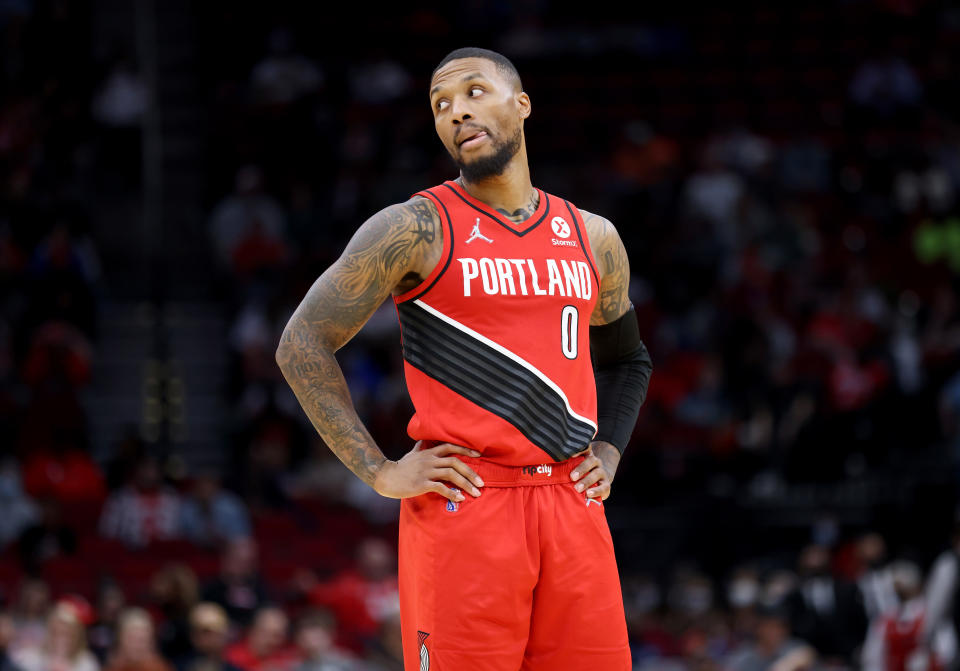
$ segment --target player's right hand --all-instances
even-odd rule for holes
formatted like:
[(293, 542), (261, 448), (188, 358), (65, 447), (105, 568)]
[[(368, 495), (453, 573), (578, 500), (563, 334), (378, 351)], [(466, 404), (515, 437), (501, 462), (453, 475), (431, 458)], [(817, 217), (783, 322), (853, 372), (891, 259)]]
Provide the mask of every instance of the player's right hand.
[[(479, 457), (480, 453), (471, 449), (447, 443), (442, 443), (427, 449), (420, 450), (421, 441), (418, 441), (412, 450), (397, 461), (386, 460), (378, 471), (374, 483), (374, 489), (381, 495), (392, 498), (409, 498), (429, 492), (435, 492), (454, 502), (460, 502), (465, 498), (461, 492), (468, 492), (475, 497), (480, 496), (480, 488), (484, 486), (482, 479), (464, 462), (452, 455), (458, 454), (475, 457)], [(456, 491), (443, 483), (450, 483), (461, 491)]]

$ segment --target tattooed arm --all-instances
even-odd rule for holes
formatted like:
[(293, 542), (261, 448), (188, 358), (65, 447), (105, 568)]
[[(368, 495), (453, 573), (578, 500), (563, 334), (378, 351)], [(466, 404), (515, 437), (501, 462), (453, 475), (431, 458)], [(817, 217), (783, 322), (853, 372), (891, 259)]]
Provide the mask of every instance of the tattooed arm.
[(390, 206), (370, 218), (358, 229), (341, 256), (314, 283), (287, 323), (276, 353), (276, 361), (311, 422), (328, 446), (356, 475), (384, 496), (399, 498), (434, 491), (455, 500), (463, 499), (439, 481), (444, 479), (471, 493), (478, 479), (475, 473), (450, 454), (480, 455), (465, 448), (446, 444), (422, 451), (415, 449), (396, 463), (386, 459), (357, 415), (334, 353), (350, 340), (390, 294), (411, 288), (427, 276), (442, 254), (442, 231), (436, 209), (428, 199), (418, 197), (401, 204)]
[(582, 215), (600, 280), (599, 299), (591, 316), (590, 325), (608, 324), (620, 318), (632, 307), (628, 295), (630, 276), (629, 261), (622, 241), (611, 221), (599, 216), (580, 209)]

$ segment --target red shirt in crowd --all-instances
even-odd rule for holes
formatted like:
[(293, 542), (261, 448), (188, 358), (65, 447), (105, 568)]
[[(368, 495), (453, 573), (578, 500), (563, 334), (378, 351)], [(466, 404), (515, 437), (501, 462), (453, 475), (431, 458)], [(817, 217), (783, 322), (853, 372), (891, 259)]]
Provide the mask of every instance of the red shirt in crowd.
[(393, 575), (377, 580), (371, 580), (355, 570), (349, 570), (342, 573), (331, 581), (313, 588), (308, 596), (310, 603), (328, 608), (335, 614), (338, 623), (337, 646), (362, 653), (365, 641), (377, 636), (380, 624), (389, 615), (396, 612), (399, 602), (397, 576)]
[(224, 655), (225, 660), (247, 671), (292, 671), (300, 661), (300, 656), (297, 649), (291, 646), (284, 646), (264, 656), (257, 655), (251, 648), (248, 640), (242, 640), (228, 647)]
[(34, 499), (53, 498), (63, 503), (102, 501), (106, 493), (103, 476), (89, 455), (79, 450), (69, 450), (59, 453), (39, 450), (27, 456), (22, 468), (24, 488)]

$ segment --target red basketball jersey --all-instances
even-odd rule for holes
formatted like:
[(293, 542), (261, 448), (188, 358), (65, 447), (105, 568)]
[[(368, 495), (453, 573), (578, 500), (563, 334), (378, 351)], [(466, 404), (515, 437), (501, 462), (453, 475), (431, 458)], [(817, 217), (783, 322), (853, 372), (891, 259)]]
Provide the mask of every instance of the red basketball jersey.
[(537, 210), (527, 221), (516, 225), (468, 193), (453, 180), (416, 194), (434, 202), (443, 225), (443, 256), (438, 264), (420, 286), (395, 298), (401, 328), (406, 380), (415, 409), (407, 431), (414, 440), (447, 442), (479, 450), (487, 460), (506, 465), (536, 464), (549, 458), (559, 462), (586, 448), (596, 432), (596, 391), (589, 347), (589, 322), (599, 289), (599, 280), (580, 212), (568, 202), (539, 190), (540, 200)]

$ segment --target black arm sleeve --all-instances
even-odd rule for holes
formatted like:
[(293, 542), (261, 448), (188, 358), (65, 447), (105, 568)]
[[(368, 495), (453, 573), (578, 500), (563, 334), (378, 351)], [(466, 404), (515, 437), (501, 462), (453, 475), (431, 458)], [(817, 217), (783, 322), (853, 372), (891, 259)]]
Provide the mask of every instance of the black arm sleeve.
[(645, 399), (652, 370), (652, 361), (648, 351), (640, 337), (636, 314), (632, 308), (619, 319), (608, 324), (590, 327), (590, 344), (595, 373), (598, 402), (598, 433), (594, 439), (611, 443), (622, 453), (632, 434), (641, 406)]

